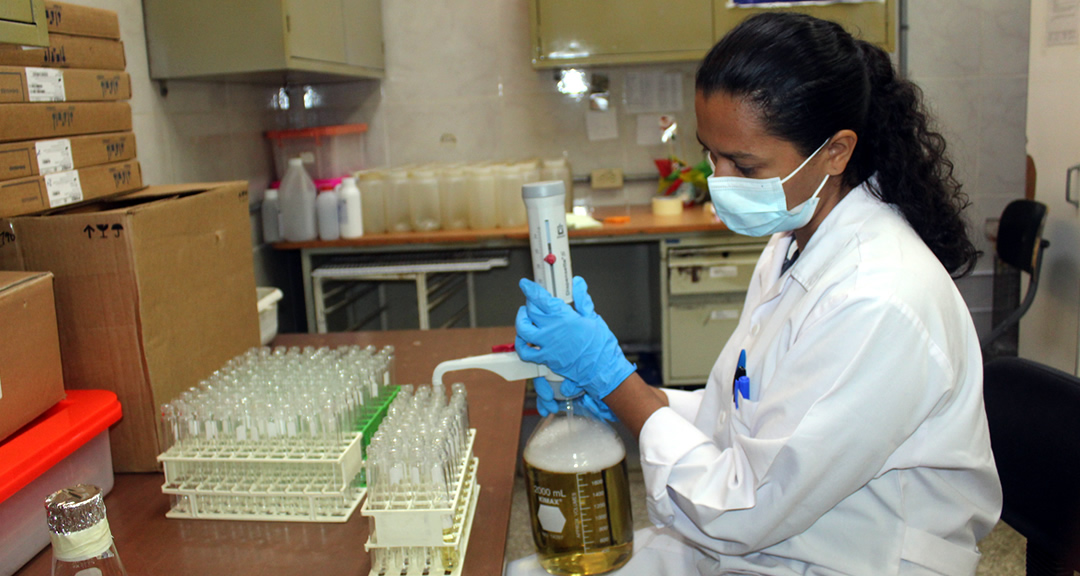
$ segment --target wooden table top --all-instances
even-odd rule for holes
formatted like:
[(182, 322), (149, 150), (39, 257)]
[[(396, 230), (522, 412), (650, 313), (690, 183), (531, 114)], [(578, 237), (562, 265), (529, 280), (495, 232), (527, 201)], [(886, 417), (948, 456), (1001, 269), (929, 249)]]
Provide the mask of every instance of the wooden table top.
[[(363, 545), (368, 540), (369, 520), (356, 511), (350, 521), (340, 524), (166, 519), (169, 499), (160, 492), (163, 478), (161, 474), (120, 474), (106, 501), (109, 521), (119, 553), (129, 574), (158, 576), (208, 574), (286, 574), (366, 576), (371, 566)], [(478, 430), (474, 451), (479, 458), (478, 481), (481, 487), (463, 574), (499, 576), (502, 572), (525, 388), (524, 382), (507, 382), (486, 371), (457, 372), (449, 381), (466, 383), (471, 425)], [(487, 353), (492, 345), (513, 342), (513, 327), (322, 334), (282, 334), (274, 342), (285, 346), (394, 345), (396, 350), (396, 377), (399, 384), (429, 383), (434, 368), (440, 361)], [(51, 550), (47, 548), (16, 574), (25, 575), (49, 575), (51, 570)]]
[[(571, 240), (577, 239), (640, 235), (681, 234), (699, 232), (725, 232), (729, 230), (702, 206), (688, 209), (677, 215), (669, 216), (657, 216), (652, 214), (650, 206), (629, 206), (629, 212), (619, 209), (598, 209), (594, 215), (598, 219), (610, 216), (629, 215), (630, 221), (619, 224), (606, 224), (599, 228), (575, 229), (570, 231)], [(418, 232), (367, 234), (359, 238), (330, 241), (284, 242), (274, 244), (274, 249), (287, 250), (322, 248), (365, 247), (416, 244), (475, 244), (489, 241), (514, 240), (527, 241), (528, 233), (527, 226), (512, 228), (501, 228), (478, 230), (440, 230), (428, 232)]]

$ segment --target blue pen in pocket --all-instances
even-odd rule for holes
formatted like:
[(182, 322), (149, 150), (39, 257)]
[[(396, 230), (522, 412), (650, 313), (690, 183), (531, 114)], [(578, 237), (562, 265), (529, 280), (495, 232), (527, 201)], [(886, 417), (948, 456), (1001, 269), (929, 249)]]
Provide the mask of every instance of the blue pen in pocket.
[(745, 349), (740, 352), (738, 363), (735, 372), (733, 382), (733, 401), (737, 410), (739, 407), (739, 398), (740, 394), (745, 399), (749, 399), (750, 393), (750, 381), (746, 374), (746, 353)]

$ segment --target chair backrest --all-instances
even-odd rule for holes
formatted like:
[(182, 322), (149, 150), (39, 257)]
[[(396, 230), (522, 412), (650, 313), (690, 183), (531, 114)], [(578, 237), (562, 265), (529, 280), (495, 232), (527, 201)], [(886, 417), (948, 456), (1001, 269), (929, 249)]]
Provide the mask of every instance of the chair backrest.
[(1034, 256), (1041, 239), (1047, 212), (1046, 206), (1042, 203), (1030, 200), (1014, 200), (1004, 209), (1000, 218), (996, 243), (996, 248), (999, 258), (1015, 268), (1019, 269), (1031, 274), (1034, 268)]
[(1004, 493), (1003, 520), (1031, 541), (1075, 568), (1080, 564), (1080, 379), (1068, 374), (1031, 361), (1017, 358), (1002, 358), (986, 364), (984, 371), (984, 396), (993, 450)]

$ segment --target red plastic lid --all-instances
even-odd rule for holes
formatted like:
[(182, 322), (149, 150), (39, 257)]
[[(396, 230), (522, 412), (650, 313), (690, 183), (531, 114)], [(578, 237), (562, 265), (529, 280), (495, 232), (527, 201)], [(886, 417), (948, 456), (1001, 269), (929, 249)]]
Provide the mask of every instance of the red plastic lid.
[(337, 177), (339, 178), (323, 179), (315, 179), (314, 182), (318, 191), (334, 190), (342, 181), (343, 177)]
[(68, 390), (66, 398), (0, 444), (0, 502), (3, 502), (119, 420), (122, 414), (120, 404), (114, 392), (97, 390)]
[(366, 132), (369, 127), (365, 124), (346, 124), (344, 125), (326, 126), (313, 128), (271, 131), (266, 131), (266, 138), (277, 140), (283, 139), (316, 138), (349, 134), (357, 134)]

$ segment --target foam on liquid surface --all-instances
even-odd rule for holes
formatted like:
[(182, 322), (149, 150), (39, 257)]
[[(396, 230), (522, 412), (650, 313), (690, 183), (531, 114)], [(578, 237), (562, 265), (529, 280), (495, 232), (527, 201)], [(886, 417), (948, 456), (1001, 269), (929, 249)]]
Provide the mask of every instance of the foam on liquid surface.
[(525, 461), (534, 467), (551, 472), (566, 473), (576, 473), (597, 472), (616, 465), (625, 458), (625, 448), (613, 428), (589, 418), (576, 416), (557, 419), (535, 433), (527, 444), (524, 454)]

